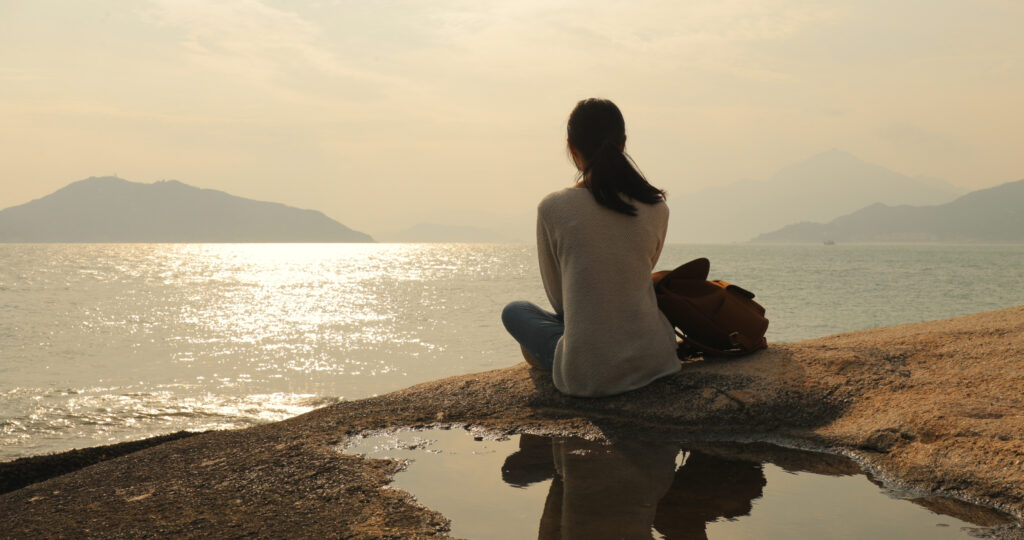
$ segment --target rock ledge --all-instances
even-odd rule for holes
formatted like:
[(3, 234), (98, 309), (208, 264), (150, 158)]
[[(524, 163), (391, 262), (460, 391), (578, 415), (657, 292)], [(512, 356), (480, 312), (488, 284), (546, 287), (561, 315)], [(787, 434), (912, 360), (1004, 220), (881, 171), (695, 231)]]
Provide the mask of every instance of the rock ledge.
[[(583, 399), (559, 395), (547, 377), (521, 366), (434, 381), (375, 398), (337, 404), (289, 420), (238, 431), (211, 432), (169, 442), (0, 495), (0, 521), (12, 537), (94, 536), (114, 537), (165, 536), (315, 536), (373, 538), (445, 536), (447, 519), (416, 504), (407, 493), (384, 488), (398, 464), (340, 454), (336, 447), (359, 431), (458, 423), (507, 432), (540, 432), (614, 438), (642, 428), (679, 438), (764, 440), (849, 454), (881, 476), (926, 493), (949, 495), (1001, 509), (1022, 520), (1024, 514), (1024, 306), (960, 318), (870, 330), (775, 346), (745, 359), (687, 364), (680, 373), (633, 392), (609, 398)], [(1017, 523), (997, 530), (997, 537), (1024, 538), (1024, 529)]]

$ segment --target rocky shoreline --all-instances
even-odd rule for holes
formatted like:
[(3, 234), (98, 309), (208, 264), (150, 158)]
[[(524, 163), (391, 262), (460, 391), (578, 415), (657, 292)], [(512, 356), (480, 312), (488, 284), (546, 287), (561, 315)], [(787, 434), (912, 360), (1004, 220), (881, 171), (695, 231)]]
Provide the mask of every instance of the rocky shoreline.
[[(688, 363), (680, 373), (624, 395), (599, 399), (572, 398), (557, 393), (549, 379), (523, 365), (432, 382), (374, 398), (336, 404), (281, 422), (235, 431), (209, 432), (164, 443), (104, 461), (0, 495), (0, 521), (9, 537), (286, 536), (397, 538), (445, 536), (448, 522), (442, 515), (418, 505), (407, 493), (383, 488), (400, 466), (395, 462), (344, 455), (337, 449), (348, 437), (364, 431), (456, 423), (510, 434), (526, 432), (616, 438), (640, 430), (696, 440), (760, 440), (851, 455), (880, 478), (928, 493), (979, 503), (1024, 519), (1024, 361), (1024, 306), (959, 318), (871, 330), (779, 345), (745, 359)], [(997, 537), (1024, 538), (1019, 521), (994, 530)]]
[(164, 443), (199, 434), (194, 432), (180, 431), (174, 433), (138, 440), (81, 449), (74, 449), (56, 453), (24, 457), (5, 462), (0, 462), (0, 495), (39, 482), (73, 472), (91, 465), (112, 459)]

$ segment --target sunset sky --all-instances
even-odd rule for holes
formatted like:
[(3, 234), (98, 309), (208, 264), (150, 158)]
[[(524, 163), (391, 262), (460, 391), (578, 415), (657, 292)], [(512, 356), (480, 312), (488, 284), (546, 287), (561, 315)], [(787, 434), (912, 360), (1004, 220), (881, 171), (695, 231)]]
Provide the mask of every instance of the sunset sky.
[(470, 1), (315, 1), (203, 0), (108, 1), (0, 0), (0, 208), (28, 202), (81, 178), (114, 174), (141, 183), (169, 178), (246, 197), (318, 209), (349, 226), (371, 233), (462, 212), (517, 214), (531, 212), (542, 195), (572, 182), (574, 172), (564, 152), (564, 122), (576, 100), (595, 95), (616, 100), (626, 117), (630, 151), (652, 182), (676, 196), (742, 179), (764, 179), (782, 167), (834, 147), (906, 174), (939, 177), (970, 190), (1024, 178), (1024, 4), (1018, 0), (902, 0), (898, 1), (696, 0), (686, 2)]

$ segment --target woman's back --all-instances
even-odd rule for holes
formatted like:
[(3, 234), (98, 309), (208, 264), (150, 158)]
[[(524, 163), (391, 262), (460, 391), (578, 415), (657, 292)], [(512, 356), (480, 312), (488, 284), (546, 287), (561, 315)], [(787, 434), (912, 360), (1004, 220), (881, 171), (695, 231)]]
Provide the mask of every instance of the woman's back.
[(641, 387), (658, 378), (679, 370), (673, 329), (657, 307), (651, 280), (651, 272), (661, 252), (668, 220), (668, 208), (663, 202), (651, 204), (633, 202), (638, 215), (630, 216), (598, 204), (588, 189), (567, 188), (548, 195), (538, 206), (538, 250), (542, 279), (555, 312), (564, 317), (565, 333), (556, 348), (552, 372), (556, 387), (567, 394), (585, 396), (610, 395)]
[(534, 368), (552, 371), (555, 386), (564, 393), (579, 396), (602, 396), (620, 393), (640, 387), (680, 369), (674, 330), (657, 306), (651, 276), (664, 242), (668, 218), (664, 191), (650, 184), (625, 151), (626, 136), (624, 118), (616, 105), (608, 100), (592, 98), (578, 102), (570, 115), (567, 126), (567, 149), (578, 172), (576, 186), (549, 194), (538, 206), (538, 250), (542, 279), (555, 314), (527, 301), (510, 302), (502, 312), (502, 320), (509, 333), (519, 342), (525, 360)]

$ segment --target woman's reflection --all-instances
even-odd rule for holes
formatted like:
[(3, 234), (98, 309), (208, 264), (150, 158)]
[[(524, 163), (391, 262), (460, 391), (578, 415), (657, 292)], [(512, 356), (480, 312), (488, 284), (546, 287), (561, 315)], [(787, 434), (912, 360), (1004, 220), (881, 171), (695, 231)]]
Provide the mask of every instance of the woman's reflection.
[(759, 463), (730, 460), (696, 452), (684, 453), (685, 461), (677, 470), (675, 466), (679, 445), (646, 441), (630, 441), (609, 445), (576, 438), (556, 439), (531, 435), (521, 435), (519, 451), (507, 458), (502, 469), (503, 480), (520, 487), (552, 478), (539, 529), (539, 538), (651, 538), (653, 528), (670, 539), (706, 538), (704, 525), (721, 517), (731, 518), (749, 514), (752, 501), (761, 495), (765, 480)]
[(705, 525), (721, 518), (734, 518), (750, 514), (753, 500), (761, 497), (766, 482), (761, 463), (748, 461), (733, 460), (691, 450), (676, 472), (672, 487), (659, 503), (654, 526), (666, 539), (677, 540), (706, 539)]

